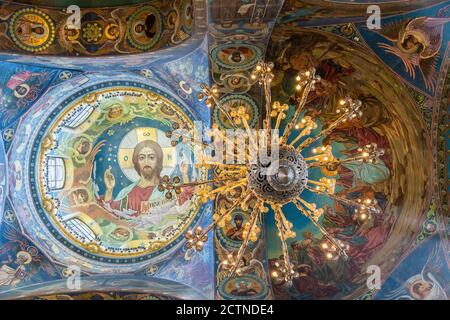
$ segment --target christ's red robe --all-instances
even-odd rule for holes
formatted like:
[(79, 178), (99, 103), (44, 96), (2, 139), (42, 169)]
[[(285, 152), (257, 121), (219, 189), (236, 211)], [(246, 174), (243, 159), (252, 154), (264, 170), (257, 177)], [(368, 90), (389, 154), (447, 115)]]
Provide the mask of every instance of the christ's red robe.
[(142, 202), (148, 202), (154, 189), (154, 186), (151, 186), (143, 188), (139, 186), (135, 186), (128, 194), (126, 197), (121, 200), (115, 201), (114, 200), (110, 202), (112, 208), (118, 210), (127, 209), (132, 210), (138, 212), (134, 215), (136, 216), (146, 212), (143, 212)]

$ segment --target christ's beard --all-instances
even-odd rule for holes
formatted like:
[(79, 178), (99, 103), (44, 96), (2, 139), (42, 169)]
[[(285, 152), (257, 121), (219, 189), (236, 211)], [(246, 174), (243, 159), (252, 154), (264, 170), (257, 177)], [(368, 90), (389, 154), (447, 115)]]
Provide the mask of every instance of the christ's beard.
[(141, 171), (141, 175), (147, 180), (151, 180), (153, 179), (155, 174), (155, 170), (151, 167), (149, 166), (145, 166)]

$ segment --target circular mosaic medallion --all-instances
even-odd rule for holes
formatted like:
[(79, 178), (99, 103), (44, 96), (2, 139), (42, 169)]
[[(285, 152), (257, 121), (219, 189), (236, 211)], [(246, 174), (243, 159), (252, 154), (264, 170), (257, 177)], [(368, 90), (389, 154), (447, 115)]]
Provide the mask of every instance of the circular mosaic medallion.
[(95, 22), (88, 22), (82, 26), (82, 37), (86, 42), (91, 43), (95, 43), (99, 42), (103, 35), (103, 28), (99, 23)]
[(13, 15), (9, 24), (9, 32), (15, 44), (24, 50), (32, 52), (37, 52), (45, 50), (54, 42), (55, 36), (55, 27), (53, 22), (48, 15), (39, 10), (31, 8), (27, 8), (18, 11)]
[[(221, 99), (221, 104), (226, 111), (230, 112), (234, 109), (236, 109), (241, 106), (245, 106), (247, 113), (250, 117), (248, 121), (250, 127), (255, 127), (258, 120), (259, 115), (258, 108), (254, 100), (250, 97), (246, 95), (228, 95)], [(213, 114), (214, 122), (218, 124), (222, 128), (229, 129), (233, 128), (226, 116), (221, 112), (219, 108), (214, 108)], [(243, 128), (242, 124), (237, 127)]]
[(183, 1), (182, 6), (181, 15), (182, 25), (183, 31), (189, 34), (191, 34), (193, 30), (194, 24), (194, 10), (193, 1), (191, 0), (186, 0), (188, 1)]
[(176, 197), (168, 198), (158, 187), (163, 176), (180, 177), (184, 183), (205, 175), (195, 168), (192, 147), (180, 143), (174, 147), (165, 133), (176, 123), (192, 130), (193, 123), (183, 110), (166, 96), (155, 92), (151, 87), (141, 84), (110, 82), (85, 89), (65, 100), (48, 118), (35, 139), (30, 167), (33, 198), (38, 214), (46, 226), (57, 239), (72, 250), (88, 258), (111, 263), (126, 263), (140, 261), (154, 257), (171, 248), (182, 240), (185, 229), (197, 221), (199, 208), (195, 201), (194, 189), (186, 188)]
[(218, 289), (219, 293), (224, 299), (231, 300), (238, 298), (244, 300), (262, 299), (266, 297), (268, 293), (267, 286), (262, 283), (261, 279), (253, 275), (246, 275), (239, 277), (231, 277), (225, 280), (219, 285)]
[[(229, 248), (239, 249), (242, 243), (243, 237), (244, 225), (248, 222), (250, 217), (248, 213), (244, 212), (241, 210), (235, 210), (234, 212), (226, 217), (223, 226), (217, 229), (217, 236), (226, 247)], [(249, 248), (254, 247), (255, 243), (251, 242), (249, 244)]]
[(132, 14), (129, 19), (127, 29), (127, 37), (132, 46), (143, 51), (151, 49), (157, 43), (161, 36), (162, 32), (162, 19), (158, 10), (151, 6), (146, 6), (141, 8)]
[(226, 44), (215, 47), (211, 52), (211, 56), (214, 62), (220, 66), (224, 68), (231, 69), (245, 69), (250, 68), (255, 65), (257, 61), (261, 58), (262, 54), (262, 50), (258, 47), (253, 45), (247, 44)]

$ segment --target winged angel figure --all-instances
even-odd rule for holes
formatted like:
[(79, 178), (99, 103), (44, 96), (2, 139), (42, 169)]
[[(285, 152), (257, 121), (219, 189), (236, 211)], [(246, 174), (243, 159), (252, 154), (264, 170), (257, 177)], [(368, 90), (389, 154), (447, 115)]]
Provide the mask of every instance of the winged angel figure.
[[(250, 251), (249, 247), (244, 254), (239, 266), (240, 271), (240, 275), (248, 274), (250, 273), (255, 274), (261, 279), (266, 279), (266, 274), (264, 270), (264, 267), (260, 261), (254, 258), (260, 256), (264, 249), (263, 241), (259, 241), (256, 247)], [(229, 269), (227, 265), (227, 259), (230, 254), (236, 254), (238, 249), (234, 250), (228, 250), (224, 248), (218, 239), (214, 239), (216, 251), (220, 262), (218, 266), (216, 275), (217, 279), (217, 283), (221, 283), (221, 282), (229, 277)]]
[(23, 241), (23, 235), (13, 227), (8, 225), (5, 225), (2, 236), (5, 242), (0, 247), (0, 287), (5, 286), (16, 286), (25, 281), (30, 279), (42, 269), (48, 276), (56, 276), (56, 269), (38, 252), (36, 248)]
[(439, 278), (439, 271), (446, 267), (439, 254), (439, 244), (437, 244), (428, 258), (420, 274), (413, 275), (405, 281), (403, 285), (389, 294), (386, 298), (400, 300), (448, 300), (447, 291), (448, 293), (449, 285), (445, 280)]
[(387, 52), (395, 55), (401, 59), (409, 75), (416, 80), (416, 69), (420, 72), (424, 80), (425, 85), (428, 90), (434, 91), (436, 86), (438, 72), (437, 65), (440, 50), (442, 43), (442, 38), (445, 24), (450, 21), (450, 18), (419, 17), (417, 18), (397, 21), (383, 27), (379, 34), (393, 43), (392, 44), (382, 43), (378, 43), (378, 46)]

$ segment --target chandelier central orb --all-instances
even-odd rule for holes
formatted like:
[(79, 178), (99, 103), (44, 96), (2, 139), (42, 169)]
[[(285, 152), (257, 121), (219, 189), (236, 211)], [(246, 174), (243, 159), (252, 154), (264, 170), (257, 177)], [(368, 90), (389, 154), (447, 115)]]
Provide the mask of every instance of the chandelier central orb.
[(285, 204), (295, 199), (306, 187), (308, 179), (308, 166), (302, 155), (294, 147), (286, 145), (281, 145), (279, 149), (278, 159), (273, 162), (258, 161), (258, 163), (250, 165), (248, 175), (249, 187), (254, 193), (270, 202), (277, 204)]

